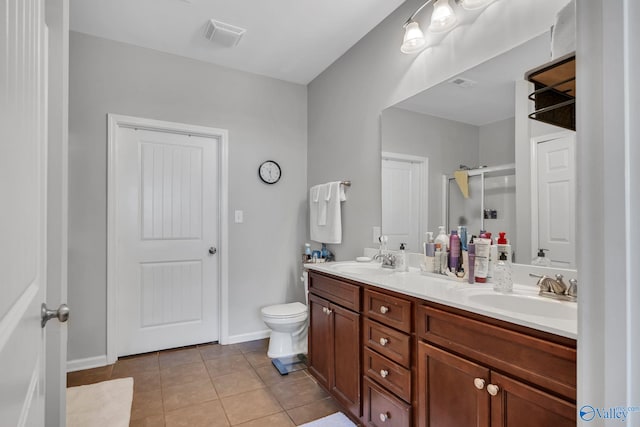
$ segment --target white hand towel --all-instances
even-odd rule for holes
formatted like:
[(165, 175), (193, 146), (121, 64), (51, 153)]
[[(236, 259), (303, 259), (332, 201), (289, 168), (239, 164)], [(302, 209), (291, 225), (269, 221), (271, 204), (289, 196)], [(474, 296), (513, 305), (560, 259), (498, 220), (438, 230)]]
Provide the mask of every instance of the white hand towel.
[[(313, 201), (313, 190), (310, 194), (310, 236), (312, 240), (322, 243), (341, 243), (342, 232), (341, 221), (341, 202), (347, 199), (340, 181), (324, 184), (320, 187), (318, 204)], [(320, 223), (322, 219), (325, 223)]]

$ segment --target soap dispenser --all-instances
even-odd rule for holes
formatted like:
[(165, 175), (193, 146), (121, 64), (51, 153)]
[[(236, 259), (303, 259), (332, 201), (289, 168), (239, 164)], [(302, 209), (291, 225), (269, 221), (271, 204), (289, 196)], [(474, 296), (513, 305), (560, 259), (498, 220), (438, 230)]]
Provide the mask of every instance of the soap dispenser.
[(406, 245), (405, 243), (401, 243), (399, 253), (397, 254), (396, 261), (396, 271), (399, 272), (407, 272), (408, 268), (405, 249)]
[(507, 293), (513, 291), (513, 284), (511, 268), (511, 264), (507, 260), (507, 256), (505, 252), (501, 252), (499, 259), (495, 267), (494, 274), (494, 290), (498, 292)]
[(550, 259), (545, 257), (545, 255), (544, 251), (548, 251), (548, 249), (541, 249), (541, 247), (538, 251), (537, 257), (532, 261), (532, 265), (546, 267), (550, 267), (551, 265), (551, 261)]

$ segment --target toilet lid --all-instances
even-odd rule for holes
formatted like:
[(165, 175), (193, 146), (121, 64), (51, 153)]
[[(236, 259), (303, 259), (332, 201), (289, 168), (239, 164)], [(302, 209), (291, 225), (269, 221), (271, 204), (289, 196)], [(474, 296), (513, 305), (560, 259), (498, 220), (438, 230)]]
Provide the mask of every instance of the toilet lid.
[(261, 309), (263, 315), (267, 316), (284, 318), (289, 317), (297, 316), (301, 314), (306, 312), (307, 306), (299, 302), (295, 302), (293, 303), (283, 304), (268, 306)]

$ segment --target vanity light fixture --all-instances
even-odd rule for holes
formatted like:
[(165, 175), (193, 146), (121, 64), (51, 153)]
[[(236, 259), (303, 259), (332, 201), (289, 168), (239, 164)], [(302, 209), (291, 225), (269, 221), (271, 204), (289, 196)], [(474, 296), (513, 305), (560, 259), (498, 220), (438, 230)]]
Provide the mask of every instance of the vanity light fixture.
[[(433, 4), (433, 11), (431, 17), (431, 21), (428, 30), (433, 33), (442, 33), (450, 30), (459, 22), (455, 12), (449, 3), (450, 0), (427, 0), (409, 17), (403, 26), (406, 29), (401, 47), (401, 52), (407, 54), (412, 54), (420, 52), (427, 46), (427, 42), (423, 33), (419, 25), (414, 19), (418, 13), (424, 9), (428, 5)], [(454, 0), (458, 4), (465, 10), (476, 10), (484, 7), (495, 0)]]

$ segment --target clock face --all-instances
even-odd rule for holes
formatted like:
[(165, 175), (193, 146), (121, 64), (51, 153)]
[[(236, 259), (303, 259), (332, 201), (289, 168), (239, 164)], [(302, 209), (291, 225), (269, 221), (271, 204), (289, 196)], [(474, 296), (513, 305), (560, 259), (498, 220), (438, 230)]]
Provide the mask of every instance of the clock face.
[(262, 163), (259, 168), (259, 175), (263, 182), (269, 184), (273, 184), (278, 182), (281, 177), (281, 168), (275, 161), (269, 160)]

